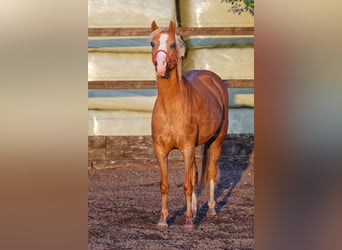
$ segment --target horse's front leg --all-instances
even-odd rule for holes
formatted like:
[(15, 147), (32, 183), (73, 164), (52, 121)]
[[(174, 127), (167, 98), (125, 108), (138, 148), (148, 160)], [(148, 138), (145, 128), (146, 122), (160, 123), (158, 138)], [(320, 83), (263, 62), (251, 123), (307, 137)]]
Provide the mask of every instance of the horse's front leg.
[(167, 194), (169, 189), (168, 176), (167, 155), (168, 154), (163, 148), (156, 145), (155, 146), (155, 151), (156, 157), (160, 167), (160, 178), (161, 202), (161, 204), (162, 202), (160, 219), (156, 227), (160, 229), (164, 229), (168, 228), (167, 219), (168, 215), (167, 202)]
[(185, 163), (185, 172), (184, 187), (184, 191), (186, 199), (186, 221), (184, 226), (184, 230), (189, 231), (193, 231), (195, 227), (194, 224), (194, 217), (193, 210), (195, 213), (197, 204), (196, 205), (195, 189), (194, 191), (195, 181), (195, 148), (194, 146), (192, 147), (188, 147), (183, 150), (183, 154)]

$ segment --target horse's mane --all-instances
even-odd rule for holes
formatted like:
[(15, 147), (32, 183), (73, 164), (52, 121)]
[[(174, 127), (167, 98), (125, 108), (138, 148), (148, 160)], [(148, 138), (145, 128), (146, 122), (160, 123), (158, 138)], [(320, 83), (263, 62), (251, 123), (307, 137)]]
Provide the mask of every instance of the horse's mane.
[[(178, 49), (178, 56), (180, 59), (183, 55), (184, 57), (186, 47), (185, 42), (181, 39), (180, 35), (176, 34), (176, 45)], [(158, 28), (151, 33), (149, 37), (150, 38), (149, 41), (150, 42), (152, 41), (153, 37), (159, 34), (164, 31), (168, 31), (168, 28)]]

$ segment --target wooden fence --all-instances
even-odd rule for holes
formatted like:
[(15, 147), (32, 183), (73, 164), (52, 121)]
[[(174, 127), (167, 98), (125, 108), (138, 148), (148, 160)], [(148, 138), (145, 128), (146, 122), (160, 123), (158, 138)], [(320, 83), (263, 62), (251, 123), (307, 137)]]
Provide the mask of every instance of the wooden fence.
[[(154, 154), (152, 140), (151, 136), (88, 136), (88, 168), (101, 169), (112, 168), (126, 166), (157, 166), (156, 158)], [(254, 135), (250, 134), (234, 134), (232, 135), (227, 135), (223, 143), (221, 156), (220, 160), (239, 161), (239, 158), (251, 154), (254, 146)], [(167, 160), (172, 164), (184, 161), (181, 154), (178, 150), (172, 150)], [(198, 166), (201, 166), (203, 146), (196, 147), (195, 155)]]
[[(254, 27), (179, 27), (178, 30), (179, 35), (184, 36), (195, 36), (202, 35), (200, 36), (222, 35), (254, 35)], [(119, 36), (148, 36), (151, 32), (151, 28), (88, 28), (88, 37), (98, 37)]]

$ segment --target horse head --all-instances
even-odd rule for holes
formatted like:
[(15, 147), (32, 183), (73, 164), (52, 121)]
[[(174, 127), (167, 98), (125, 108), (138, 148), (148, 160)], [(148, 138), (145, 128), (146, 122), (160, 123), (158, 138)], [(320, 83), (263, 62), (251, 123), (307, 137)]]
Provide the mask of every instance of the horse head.
[(156, 75), (164, 78), (168, 78), (170, 70), (175, 69), (177, 65), (179, 57), (178, 54), (179, 44), (178, 39), (179, 39), (176, 35), (176, 27), (175, 23), (171, 20), (168, 28), (159, 28), (154, 20), (151, 25), (151, 30), (152, 30), (150, 43), (152, 48), (152, 62), (155, 67)]

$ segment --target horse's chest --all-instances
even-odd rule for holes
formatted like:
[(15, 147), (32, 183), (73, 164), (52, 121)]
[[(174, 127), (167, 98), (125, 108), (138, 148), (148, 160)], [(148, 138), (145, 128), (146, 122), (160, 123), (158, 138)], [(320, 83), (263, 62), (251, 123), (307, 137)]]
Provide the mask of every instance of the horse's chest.
[(191, 139), (191, 138), (195, 139), (197, 126), (194, 125), (189, 118), (183, 115), (185, 114), (176, 113), (172, 114), (168, 113), (167, 115), (164, 113), (153, 114), (152, 127), (152, 133), (155, 138), (157, 137), (162, 138), (163, 141), (171, 143), (177, 145), (182, 143), (182, 141)]
[(164, 117), (160, 117), (156, 119), (155, 123), (158, 128), (157, 130), (161, 131), (160, 132), (169, 134), (169, 136), (173, 136), (182, 134), (187, 133), (189, 133), (194, 130), (195, 126), (194, 125), (189, 119), (185, 119), (184, 117), (180, 116), (166, 116)]

